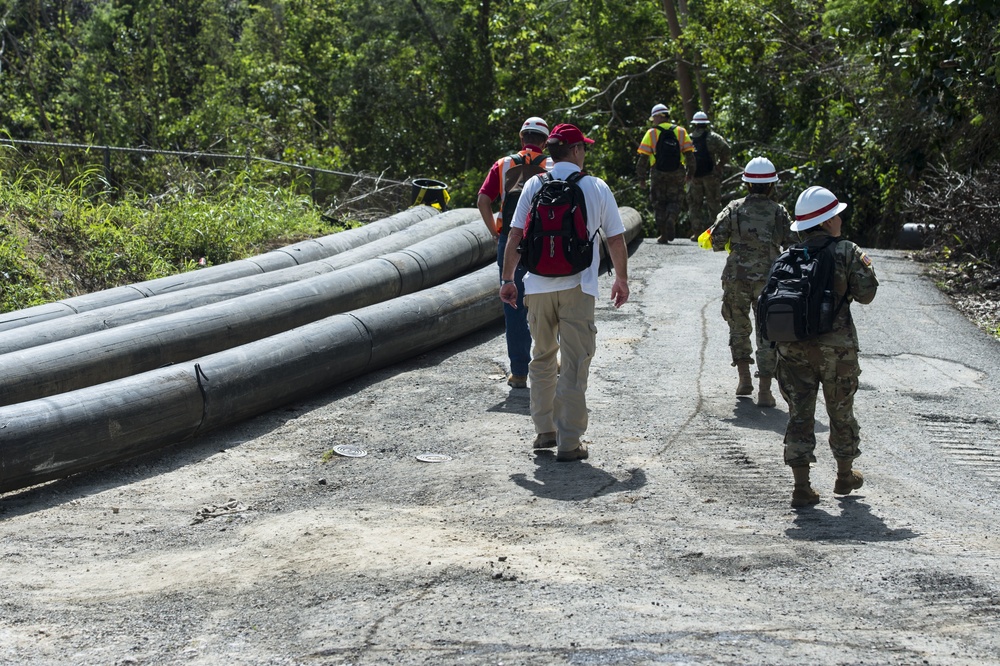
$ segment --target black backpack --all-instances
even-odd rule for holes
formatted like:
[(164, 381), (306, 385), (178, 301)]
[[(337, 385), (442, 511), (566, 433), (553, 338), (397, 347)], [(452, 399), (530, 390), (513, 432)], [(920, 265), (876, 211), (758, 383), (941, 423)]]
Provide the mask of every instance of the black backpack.
[(533, 197), (522, 240), (518, 248), (521, 255), (521, 262), (530, 273), (547, 277), (555, 277), (571, 275), (581, 272), (593, 263), (593, 236), (588, 236), (586, 207), (584, 195), (578, 183), (585, 174), (581, 171), (573, 173), (567, 180), (556, 180), (551, 173), (541, 176), (542, 186)]
[(834, 267), (835, 260), (832, 246), (840, 239), (832, 237), (819, 246), (809, 248), (804, 242), (788, 248), (772, 264), (765, 286), (758, 298), (756, 324), (763, 339), (772, 342), (787, 342), (809, 340), (832, 330), (835, 317), (846, 300), (846, 295), (835, 305), (836, 295), (833, 289)]
[(535, 175), (546, 172), (545, 165), (547, 158), (544, 154), (540, 154), (533, 160), (524, 155), (518, 154), (511, 156), (514, 165), (509, 167), (504, 175), (504, 181), (501, 185), (505, 191), (501, 212), (502, 232), (505, 233), (509, 231), (524, 183)]
[(715, 162), (708, 148), (707, 140), (710, 132), (706, 131), (701, 135), (697, 137), (692, 137), (692, 141), (695, 147), (695, 156), (696, 162), (695, 177), (703, 177), (711, 174), (714, 170)]
[(667, 172), (671, 172), (675, 171), (680, 167), (681, 161), (681, 156), (680, 145), (674, 130), (676, 126), (672, 124), (669, 129), (660, 128), (655, 150), (655, 159), (654, 168), (660, 171)]

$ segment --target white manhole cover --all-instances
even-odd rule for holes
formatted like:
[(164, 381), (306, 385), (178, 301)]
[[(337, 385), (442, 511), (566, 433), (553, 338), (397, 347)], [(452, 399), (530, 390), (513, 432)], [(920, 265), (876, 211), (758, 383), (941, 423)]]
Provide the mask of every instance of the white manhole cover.
[(430, 463), (437, 463), (449, 461), (453, 458), (445, 454), (427, 453), (416, 455), (417, 460)]
[(347, 457), (351, 457), (358, 458), (366, 456), (367, 452), (363, 449), (355, 445), (338, 445), (333, 447), (333, 451), (339, 455)]

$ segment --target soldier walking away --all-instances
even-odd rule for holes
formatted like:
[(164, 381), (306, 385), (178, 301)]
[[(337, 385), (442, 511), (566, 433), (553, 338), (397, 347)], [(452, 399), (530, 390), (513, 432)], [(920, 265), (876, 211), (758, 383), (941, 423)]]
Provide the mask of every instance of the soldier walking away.
[[(792, 470), (794, 481), (791, 506), (802, 507), (818, 503), (821, 497), (810, 485), (810, 464), (815, 463), (815, 412), (818, 389), (822, 386), (829, 422), (829, 444), (838, 468), (833, 494), (844, 495), (863, 487), (863, 475), (853, 468), (853, 461), (861, 454), (859, 426), (852, 410), (860, 373), (858, 336), (849, 310), (852, 300), (866, 305), (874, 299), (878, 284), (871, 260), (854, 242), (839, 239), (830, 245), (834, 259), (833, 291), (839, 307), (833, 319), (832, 330), (809, 340), (777, 343), (777, 377), (779, 386), (788, 403), (789, 417), (784, 439), (784, 461)], [(842, 226), (840, 214), (846, 207), (828, 189), (813, 186), (804, 191), (797, 200), (792, 230), (797, 231), (806, 247), (819, 248), (828, 243), (831, 236), (840, 239)]]
[(690, 222), (691, 240), (696, 242), (699, 234), (713, 223), (722, 207), (721, 198), (721, 189), (724, 170), (728, 164), (731, 156), (731, 148), (726, 140), (711, 129), (709, 117), (703, 111), (697, 111), (691, 122), (691, 139), (695, 149), (695, 173), (688, 186), (688, 213)]
[[(755, 157), (747, 164), (741, 179), (747, 184), (748, 196), (730, 202), (718, 215), (710, 231), (713, 251), (725, 251), (728, 243), (731, 249), (722, 274), (723, 295), (721, 312), (730, 329), (729, 343), (733, 364), (738, 370), (739, 380), (735, 395), (744, 396), (753, 394), (753, 382), (749, 367), (754, 361), (754, 350), (750, 337), (754, 329), (751, 322), (756, 320), (757, 298), (764, 286), (772, 263), (791, 241), (790, 218), (785, 208), (771, 199), (771, 194), (778, 179), (775, 167), (766, 157)], [(759, 328), (755, 333), (759, 389), (756, 403), (762, 407), (774, 407), (776, 403), (771, 388), (776, 359), (773, 347), (763, 340)]]
[(656, 103), (651, 112), (651, 122), (655, 125), (646, 132), (637, 150), (639, 154), (636, 166), (636, 173), (641, 188), (645, 189), (649, 179), (650, 199), (653, 207), (655, 223), (659, 234), (658, 243), (665, 244), (675, 239), (675, 228), (679, 217), (684, 196), (685, 183), (692, 178), (695, 172), (694, 146), (684, 128), (669, 121), (667, 106)]
[[(530, 411), (535, 431), (534, 450), (557, 447), (556, 460), (564, 463), (589, 457), (588, 446), (582, 441), (589, 419), (586, 397), (590, 365), (596, 350), (595, 302), (598, 295), (599, 243), (593, 243), (590, 263), (579, 272), (549, 278), (529, 271), (524, 280), (530, 327), (534, 342), (529, 372), (531, 384)], [(620, 307), (628, 300), (627, 255), (623, 224), (615, 198), (607, 184), (599, 178), (582, 174), (587, 147), (594, 142), (573, 125), (561, 124), (554, 127), (546, 144), (554, 162), (551, 177), (569, 183), (575, 182), (583, 196), (587, 237), (593, 239), (599, 229), (604, 231), (615, 274), (610, 294), (614, 307)], [(521, 239), (533, 205), (532, 198), (542, 187), (542, 177), (535, 177), (527, 183), (514, 216), (504, 263), (500, 299), (507, 304), (515, 307), (516, 292), (511, 282), (518, 259), (517, 245)], [(534, 231), (529, 227), (529, 237), (534, 237)], [(539, 223), (533, 217), (531, 225)]]
[[(497, 253), (497, 264), (502, 273), (504, 254), (509, 235), (510, 223), (525, 182), (534, 175), (548, 171), (552, 168), (552, 160), (544, 155), (542, 147), (549, 135), (549, 128), (541, 117), (529, 117), (523, 124), (519, 133), (522, 147), (519, 152), (502, 158), (493, 164), (479, 191), (477, 205), (483, 220), (492, 235), (498, 240)], [(524, 288), (523, 281), (525, 270), (519, 266), (515, 272), (513, 279), (517, 289), (516, 307), (504, 304), (506, 339), (510, 369), (508, 377), (508, 385), (513, 388), (526, 388), (531, 344), (526, 310), (523, 305)], [(495, 220), (492, 208), (495, 201), (501, 210)]]

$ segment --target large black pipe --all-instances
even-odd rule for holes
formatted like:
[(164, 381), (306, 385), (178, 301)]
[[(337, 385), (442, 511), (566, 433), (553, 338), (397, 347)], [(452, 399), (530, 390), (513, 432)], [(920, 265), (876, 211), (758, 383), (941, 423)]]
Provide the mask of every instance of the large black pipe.
[[(346, 314), (341, 314), (271, 337), (195, 360), (67, 393), (0, 408), (0, 492), (6, 492), (83, 471), (165, 446), (218, 427), (232, 424), (468, 334), (502, 317), (495, 266), (490, 266), (443, 285)], [(401, 338), (413, 344), (412, 348), (398, 343)]]
[(495, 242), (478, 219), (402, 250), (337, 271), (251, 294), (118, 327), (0, 355), (0, 405), (8, 405), (94, 385), (245, 344), (335, 314), (424, 289), (491, 262), (495, 257)]
[(0, 332), (44, 321), (154, 296), (278, 270), (325, 258), (355, 248), (411, 226), (438, 214), (438, 209), (428, 206), (416, 206), (400, 213), (358, 228), (347, 230), (316, 239), (311, 239), (247, 259), (83, 295), (7, 313), (0, 314)]
[[(227, 426), (459, 338), (501, 318), (496, 267), (491, 265), (442, 285), (344, 314), (340, 314), (216, 354), (74, 391), (0, 408), (0, 492), (7, 492), (87, 470), (173, 444), (220, 427)], [(641, 219), (633, 209), (621, 209), (629, 243), (640, 235)]]
[(355, 265), (375, 257), (404, 249), (418, 242), (437, 237), (448, 231), (481, 219), (477, 209), (456, 209), (410, 225), (405, 228), (352, 249), (347, 249), (328, 257), (313, 257), (308, 263), (264, 273), (232, 279), (216, 284), (209, 284), (103, 307), (54, 319), (47, 320), (0, 333), (0, 355), (72, 338), (153, 318), (184, 311), (285, 285)]

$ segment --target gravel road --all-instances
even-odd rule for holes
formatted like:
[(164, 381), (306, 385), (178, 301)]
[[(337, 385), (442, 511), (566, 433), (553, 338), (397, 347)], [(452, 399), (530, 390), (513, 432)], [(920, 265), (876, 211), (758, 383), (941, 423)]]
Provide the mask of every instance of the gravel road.
[[(866, 486), (853, 496), (833, 498), (834, 462), (823, 445), (812, 478), (823, 499), (814, 509), (790, 509), (791, 476), (780, 460), (787, 409), (764, 410), (734, 395), (736, 372), (728, 363), (727, 330), (720, 314), (722, 257), (685, 242), (663, 246), (645, 240), (631, 258), (632, 300), (618, 311), (609, 305), (607, 277), (598, 309), (599, 347), (590, 378), (590, 460), (566, 465), (532, 451), (527, 392), (506, 387), (503, 333), (500, 326), (224, 431), (125, 464), (0, 496), (0, 664), (786, 664), (1000, 664), (1000, 533), (996, 490), (1000, 472), (1000, 345), (962, 317), (902, 252), (871, 252), (882, 284), (873, 305), (853, 308), (862, 343), (862, 378), (857, 402)], [(344, 444), (365, 450), (365, 457), (339, 456), (333, 449)], [(827, 435), (825, 414), (819, 415), (819, 437)], [(448, 459), (422, 463), (421, 453)]]

